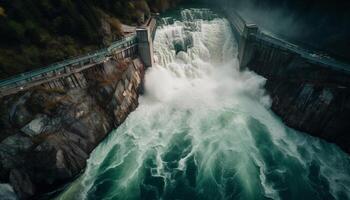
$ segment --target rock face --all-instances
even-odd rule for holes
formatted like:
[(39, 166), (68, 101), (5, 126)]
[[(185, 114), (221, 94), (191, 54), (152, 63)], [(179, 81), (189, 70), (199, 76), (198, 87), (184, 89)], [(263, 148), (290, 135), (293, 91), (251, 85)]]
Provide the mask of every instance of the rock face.
[(1, 99), (0, 118), (0, 183), (10, 183), (20, 199), (28, 199), (52, 190), (72, 179), (82, 171), (91, 152), (106, 136), (110, 131), (122, 123), (130, 112), (138, 106), (138, 95), (141, 89), (144, 72), (144, 67), (139, 59), (119, 61), (112, 59), (106, 63), (84, 72), (84, 80), (87, 80), (87, 87), (67, 90), (56, 89), (38, 88)]
[(350, 75), (343, 71), (339, 71), (326, 66), (321, 66), (320, 64), (312, 63), (306, 59), (294, 53), (282, 50), (277, 50), (272, 47), (265, 46), (264, 48), (259, 48), (255, 49), (251, 60), (248, 62), (247, 67), (260, 75), (264, 76), (267, 80), (266, 88), (273, 101), (272, 106), (272, 110), (289, 126), (298, 130), (320, 137), (337, 144), (346, 152), (350, 153), (350, 125), (349, 121), (350, 117)]

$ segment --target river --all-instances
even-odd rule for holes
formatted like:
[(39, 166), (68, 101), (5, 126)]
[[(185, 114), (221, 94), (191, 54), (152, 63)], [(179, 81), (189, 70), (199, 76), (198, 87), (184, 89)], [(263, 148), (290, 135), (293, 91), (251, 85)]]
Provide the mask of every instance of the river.
[(264, 89), (265, 79), (248, 70), (240, 72), (237, 57), (237, 42), (234, 38), (228, 21), (207, 9), (181, 9), (163, 17), (156, 34), (154, 43), (156, 66), (147, 70), (145, 80), (145, 94), (139, 98), (140, 105), (117, 130), (113, 131), (94, 151), (89, 159), (85, 172), (64, 191), (57, 199), (65, 200), (74, 199), (205, 199), (211, 200), (223, 199), (350, 199), (350, 158), (335, 145), (286, 127), (270, 109), (271, 101)]

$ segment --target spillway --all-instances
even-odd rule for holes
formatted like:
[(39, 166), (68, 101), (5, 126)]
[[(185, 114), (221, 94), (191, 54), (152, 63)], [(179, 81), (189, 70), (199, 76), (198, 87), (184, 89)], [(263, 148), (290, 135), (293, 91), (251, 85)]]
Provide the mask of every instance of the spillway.
[(350, 157), (334, 145), (288, 128), (269, 109), (271, 101), (263, 88), (265, 79), (248, 70), (240, 71), (237, 58), (237, 42), (234, 38), (228, 21), (207, 9), (184, 9), (163, 17), (157, 31), (154, 43), (156, 66), (147, 70), (145, 80), (145, 93), (140, 99), (140, 105), (117, 130), (113, 131), (94, 151), (89, 159), (86, 171), (56, 199), (206, 199), (210, 200), (219, 199), (350, 199)]

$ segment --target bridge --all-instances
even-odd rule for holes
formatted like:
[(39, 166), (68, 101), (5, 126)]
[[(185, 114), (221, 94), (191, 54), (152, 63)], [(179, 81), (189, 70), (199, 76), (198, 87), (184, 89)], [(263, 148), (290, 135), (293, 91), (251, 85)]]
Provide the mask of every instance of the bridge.
[[(338, 71), (346, 73), (350, 73), (350, 65), (346, 63), (341, 62), (335, 59), (325, 55), (324, 53), (304, 48), (277, 37), (272, 34), (260, 29), (257, 25), (251, 23), (247, 23), (237, 12), (231, 9), (225, 8), (224, 12), (226, 16), (230, 22), (235, 36), (238, 42), (239, 50), (239, 54), (240, 66), (243, 68), (247, 67), (248, 63), (258, 54), (269, 54), (271, 57), (275, 50), (283, 52), (287, 52), (296, 56), (299, 56), (306, 61), (312, 64)], [(265, 52), (261, 52), (264, 47)], [(267, 48), (269, 52), (266, 52)]]
[(0, 98), (6, 96), (22, 91), (24, 91), (37, 86), (46, 84), (53, 87), (57, 84), (57, 80), (62, 79), (58, 82), (64, 82), (64, 84), (73, 85), (72, 87), (85, 87), (75, 79), (79, 78), (79, 73), (95, 66), (108, 60), (112, 57), (115, 57), (119, 59), (128, 58), (139, 56), (144, 63), (146, 67), (151, 67), (153, 64), (153, 41), (157, 26), (156, 19), (152, 17), (148, 19), (144, 25), (137, 27), (136, 31), (125, 36), (119, 40), (114, 42), (107, 47), (91, 53), (52, 64), (48, 66), (14, 76), (7, 79), (0, 80)]

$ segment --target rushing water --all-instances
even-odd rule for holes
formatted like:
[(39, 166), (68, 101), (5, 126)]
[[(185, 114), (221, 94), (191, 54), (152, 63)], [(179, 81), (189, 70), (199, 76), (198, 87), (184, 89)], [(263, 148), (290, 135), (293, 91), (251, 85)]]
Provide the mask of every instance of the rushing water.
[(238, 68), (237, 55), (237, 43), (234, 39), (228, 22), (205, 9), (186, 9), (179, 12), (179, 16), (163, 18), (163, 25), (158, 28), (155, 40), (155, 46), (157, 65), (147, 70), (144, 96), (140, 97), (140, 104), (136, 111), (130, 114), (126, 122), (110, 135), (92, 154), (85, 173), (73, 183), (58, 199), (207, 199), (346, 199), (350, 198), (350, 158), (334, 145), (287, 128), (269, 109), (270, 101), (263, 89), (265, 79), (249, 71), (240, 72)]

